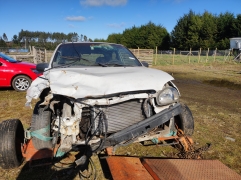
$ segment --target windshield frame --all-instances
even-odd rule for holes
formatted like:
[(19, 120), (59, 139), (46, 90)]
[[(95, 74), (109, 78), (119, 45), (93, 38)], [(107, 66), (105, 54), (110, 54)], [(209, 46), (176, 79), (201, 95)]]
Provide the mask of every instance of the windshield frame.
[[(106, 67), (110, 67), (114, 66), (117, 67), (128, 66), (132, 67), (139, 66), (143, 66), (142, 64), (137, 58), (129, 49), (124, 46), (120, 44), (109, 43), (101, 42), (103, 43), (97, 42), (74, 42), (72, 43), (65, 43), (61, 44), (56, 48), (55, 53), (53, 57), (51, 63), (51, 67), (53, 68), (64, 67), (78, 67), (76, 66), (83, 67), (97, 66)], [(110, 57), (112, 53), (116, 53), (115, 57), (117, 58), (118, 62), (107, 62), (110, 61)], [(105, 62), (99, 62), (98, 63), (97, 58), (104, 58), (108, 60)], [(69, 61), (68, 63), (65, 61)]]

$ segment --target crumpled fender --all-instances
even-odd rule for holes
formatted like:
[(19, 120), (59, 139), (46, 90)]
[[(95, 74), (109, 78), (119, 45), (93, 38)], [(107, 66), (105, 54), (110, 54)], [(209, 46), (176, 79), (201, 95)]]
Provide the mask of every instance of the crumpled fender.
[(43, 75), (37, 78), (32, 82), (30, 87), (28, 88), (26, 96), (27, 102), (26, 101), (25, 106), (31, 107), (31, 103), (32, 99), (38, 99), (40, 95), (44, 89), (49, 87), (49, 82), (47, 78), (46, 79), (46, 75), (47, 74)]

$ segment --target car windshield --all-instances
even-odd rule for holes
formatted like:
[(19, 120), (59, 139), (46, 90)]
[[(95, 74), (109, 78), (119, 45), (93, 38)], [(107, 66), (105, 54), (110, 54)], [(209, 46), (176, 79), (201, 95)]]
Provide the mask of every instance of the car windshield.
[(0, 57), (8, 61), (14, 63), (18, 61), (14, 59), (13, 58), (2, 53), (0, 53)]
[(55, 54), (54, 58), (52, 62), (52, 67), (64, 67), (69, 66), (67, 67), (86, 66), (100, 66), (107, 67), (112, 66), (110, 67), (116, 66), (114, 67), (131, 66), (142, 66), (142, 65), (136, 57), (132, 54), (130, 50), (123, 46), (118, 44), (100, 43), (94, 43), (88, 42), (90, 43), (71, 43), (61, 44), (58, 48)]

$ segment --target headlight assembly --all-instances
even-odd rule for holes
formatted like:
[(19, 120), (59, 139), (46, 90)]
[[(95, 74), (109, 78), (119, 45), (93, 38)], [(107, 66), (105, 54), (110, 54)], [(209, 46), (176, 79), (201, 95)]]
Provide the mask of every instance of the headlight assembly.
[(168, 87), (166, 88), (165, 88), (162, 90), (158, 92), (156, 99), (158, 105), (161, 106), (170, 104), (178, 101), (179, 99), (179, 94), (177, 90), (178, 89), (176, 89), (172, 87)]

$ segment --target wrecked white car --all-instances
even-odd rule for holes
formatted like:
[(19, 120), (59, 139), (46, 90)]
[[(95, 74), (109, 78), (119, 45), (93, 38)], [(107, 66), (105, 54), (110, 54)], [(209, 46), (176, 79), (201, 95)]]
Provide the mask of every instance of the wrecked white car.
[[(26, 144), (31, 142), (36, 152), (47, 149), (52, 149), (52, 153), (48, 156), (61, 157), (71, 150), (76, 149), (80, 151), (88, 146), (90, 152), (96, 152), (111, 147), (116, 147), (129, 144), (135, 142), (142, 142), (150, 140), (155, 144), (168, 140), (173, 139), (172, 144), (176, 138), (178, 128), (188, 135), (192, 135), (194, 130), (194, 121), (191, 112), (187, 106), (179, 102), (180, 94), (178, 88), (174, 85), (172, 76), (160, 70), (149, 68), (147, 62), (140, 62), (127, 48), (120, 44), (89, 42), (79, 42), (75, 43), (62, 43), (56, 49), (49, 63), (37, 64), (37, 70), (43, 72), (42, 76), (33, 81), (26, 95), (27, 101), (26, 105), (31, 106), (32, 99), (39, 99), (34, 108), (31, 126), (25, 132), (24, 142), (21, 149), (22, 155), (28, 160), (34, 157), (26, 154)], [(47, 153), (39, 157), (45, 157)]]

